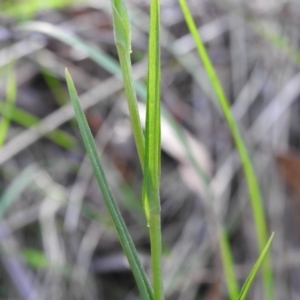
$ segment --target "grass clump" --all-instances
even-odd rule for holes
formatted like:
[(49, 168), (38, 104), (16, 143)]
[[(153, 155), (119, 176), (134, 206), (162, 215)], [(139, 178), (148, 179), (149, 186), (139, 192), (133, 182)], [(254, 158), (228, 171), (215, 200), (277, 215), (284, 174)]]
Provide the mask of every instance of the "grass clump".
[[(130, 25), (126, 7), (123, 1), (111, 0), (114, 24), (115, 42), (118, 51), (125, 92), (127, 98), (132, 128), (143, 174), (143, 186), (142, 199), (150, 235), (152, 279), (152, 287), (149, 282), (145, 272), (140, 262), (134, 245), (128, 232), (127, 228), (111, 192), (103, 169), (100, 162), (95, 144), (79, 100), (71, 75), (66, 70), (66, 77), (70, 95), (83, 141), (92, 165), (96, 179), (103, 194), (105, 202), (113, 221), (121, 243), (123, 250), (126, 255), (136, 281), (142, 299), (157, 300), (164, 300), (162, 266), (161, 262), (162, 250), (161, 234), (160, 197), (159, 193), (161, 165), (160, 142), (161, 135), (160, 112), (160, 2), (156, 0), (151, 0), (150, 13), (148, 67), (146, 124), (144, 136), (140, 120), (137, 103), (136, 86), (133, 80), (130, 56), (131, 52)], [(195, 40), (200, 56), (233, 136), (236, 146), (241, 158), (247, 182), (254, 215), (261, 254), (253, 268), (240, 292), (235, 278), (230, 248), (225, 231), (220, 229), (221, 251), (225, 265), (225, 273), (231, 299), (245, 299), (254, 278), (268, 251), (274, 236), (267, 240), (267, 234), (266, 225), (258, 183), (245, 145), (242, 139), (237, 125), (231, 112), (228, 102), (196, 28), (195, 24), (185, 1), (179, 0), (181, 5), (186, 21)], [(85, 45), (74, 37), (68, 37), (66, 42), (70, 44), (78, 44), (92, 56), (96, 61), (103, 63), (114, 72), (119, 74), (119, 69), (110, 61), (105, 61), (101, 55)], [(270, 300), (270, 290), (272, 290), (272, 279), (269, 259), (263, 267), (263, 273), (266, 295)], [(53, 34), (59, 38), (63, 39), (63, 34), (57, 31)], [(46, 31), (51, 32), (50, 28), (43, 27)]]

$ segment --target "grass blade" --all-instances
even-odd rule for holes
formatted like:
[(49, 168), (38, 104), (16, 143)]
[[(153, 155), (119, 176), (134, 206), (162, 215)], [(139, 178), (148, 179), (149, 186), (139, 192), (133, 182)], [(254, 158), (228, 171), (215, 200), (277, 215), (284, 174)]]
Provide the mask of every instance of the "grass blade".
[(1, 148), (5, 141), (8, 131), (10, 125), (10, 121), (12, 112), (16, 98), (17, 92), (16, 81), (15, 76), (13, 71), (10, 71), (8, 74), (6, 90), (6, 100), (4, 109), (5, 113), (5, 116), (2, 116), (2, 119), (0, 123), (0, 148)]
[(274, 233), (272, 233), (272, 234), (263, 250), (255, 264), (249, 274), (243, 286), (239, 296), (238, 299), (238, 300), (242, 300), (246, 299), (246, 297), (256, 275), (270, 247), (274, 237)]
[[(237, 149), (241, 159), (242, 165), (245, 175), (251, 202), (258, 239), (259, 250), (262, 251), (267, 241), (267, 229), (263, 206), (259, 186), (247, 149), (244, 143), (233, 115), (230, 109), (229, 103), (226, 97), (207, 52), (205, 47), (199, 34), (191, 13), (185, 0), (179, 0), (180, 5), (187, 24), (197, 47), (198, 52), (210, 81), (214, 90), (223, 113), (231, 132)], [(274, 299), (273, 294), (273, 284), (271, 266), (269, 257), (267, 255), (266, 260), (263, 266), (263, 278), (266, 296), (266, 299)]]
[(224, 271), (225, 280), (228, 288), (228, 291), (230, 299), (235, 300), (238, 298), (239, 290), (238, 282), (237, 281), (234, 270), (234, 264), (232, 256), (232, 254), (227, 233), (224, 229), (225, 228), (219, 228), (219, 244), (222, 260)]
[(160, 153), (161, 149), (160, 100), (160, 4), (158, 0), (152, 0), (150, 10), (150, 18), (148, 62), (147, 104), (146, 116), (145, 139), (145, 157), (144, 170), (143, 193), (143, 203), (149, 228), (151, 247), (151, 261), (153, 282), (154, 296), (154, 300), (160, 300), (164, 299), (162, 270), (161, 263), (162, 250), (161, 237), (161, 222), (160, 211), (161, 211), (159, 190), (160, 184), (160, 179), (161, 157)]
[(119, 0), (112, 0), (114, 31), (115, 38), (115, 42), (117, 49), (123, 78), (126, 97), (127, 99), (130, 116), (131, 123), (141, 165), (142, 169), (143, 167), (145, 150), (145, 145), (144, 136), (140, 120), (138, 108), (137, 103), (137, 99), (132, 74), (131, 61), (130, 57), (131, 51), (130, 24), (128, 15), (126, 7), (123, 1)]
[(144, 270), (141, 265), (134, 245), (128, 232), (127, 228), (110, 190), (98, 156), (95, 143), (83, 111), (80, 105), (79, 99), (72, 79), (67, 70), (66, 72), (66, 76), (70, 97), (75, 111), (76, 117), (84, 144), (91, 163), (99, 186), (103, 194), (104, 200), (111, 216), (124, 252), (126, 255), (140, 292), (141, 296), (143, 300), (153, 300), (153, 293)]

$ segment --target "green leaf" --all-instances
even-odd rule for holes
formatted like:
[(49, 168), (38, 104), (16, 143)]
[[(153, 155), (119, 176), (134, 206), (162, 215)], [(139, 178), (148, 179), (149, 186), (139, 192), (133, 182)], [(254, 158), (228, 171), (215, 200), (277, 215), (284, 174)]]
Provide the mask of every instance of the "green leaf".
[(143, 300), (153, 300), (153, 293), (147, 277), (138, 257), (136, 250), (120, 212), (111, 192), (104, 172), (100, 162), (95, 142), (80, 104), (78, 96), (72, 79), (68, 71), (66, 69), (66, 78), (70, 96), (75, 112), (76, 117), (87, 154), (91, 162), (97, 182), (102, 192), (104, 200), (112, 219), (124, 252), (126, 255), (137, 284), (140, 293)]
[(147, 93), (146, 121), (145, 134), (145, 151), (144, 170), (143, 193), (143, 204), (149, 228), (151, 248), (151, 261), (153, 282), (154, 296), (154, 300), (160, 300), (164, 299), (163, 286), (163, 280), (161, 262), (162, 250), (160, 210), (161, 212), (159, 189), (160, 185), (161, 159), (161, 125), (160, 120), (161, 116), (160, 109), (160, 4), (158, 0), (152, 0), (150, 10), (150, 21), (148, 53), (148, 70)]
[(274, 233), (272, 233), (272, 234), (263, 250), (248, 276), (243, 286), (239, 296), (238, 299), (238, 300), (242, 300), (246, 299), (246, 297), (251, 286), (260, 267), (263, 261), (266, 256), (267, 252), (268, 252), (274, 237)]
[(225, 278), (229, 293), (230, 299), (234, 299), (234, 300), (238, 298), (239, 290), (238, 282), (237, 281), (234, 270), (234, 264), (232, 256), (232, 254), (228, 237), (227, 233), (224, 228), (220, 228), (219, 231), (219, 244), (222, 260), (224, 271)]

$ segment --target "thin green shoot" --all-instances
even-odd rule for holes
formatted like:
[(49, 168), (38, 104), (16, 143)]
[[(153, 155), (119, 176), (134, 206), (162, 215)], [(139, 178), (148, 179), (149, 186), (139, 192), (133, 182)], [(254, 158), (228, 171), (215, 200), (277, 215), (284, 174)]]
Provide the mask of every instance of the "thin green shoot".
[(272, 243), (274, 237), (274, 233), (272, 233), (272, 234), (263, 250), (260, 255), (258, 259), (250, 272), (241, 290), (238, 300), (245, 300), (249, 290), (261, 265), (267, 254)]
[(160, 212), (160, 199), (159, 194), (160, 172), (160, 88), (159, 84), (160, 78), (159, 22), (159, 1), (152, 1), (151, 10), (150, 35), (149, 42), (149, 60), (147, 98), (146, 137), (146, 148), (137, 105), (137, 100), (133, 82), (130, 56), (131, 52), (130, 27), (129, 19), (126, 7), (123, 1), (112, 0), (115, 39), (115, 43), (117, 47), (124, 84), (130, 115), (131, 122), (141, 165), (144, 170), (143, 197), (143, 203), (150, 233), (152, 271), (154, 294), (154, 298), (158, 300), (163, 299), (163, 285), (161, 265), (161, 254), (162, 250), (161, 239)]
[(85, 147), (93, 168), (95, 176), (104, 198), (105, 203), (112, 219), (124, 252), (127, 257), (130, 266), (136, 281), (140, 293), (143, 300), (154, 300), (152, 288), (149, 282), (145, 272), (139, 260), (136, 250), (120, 212), (111, 192), (104, 172), (100, 162), (95, 142), (82, 109), (80, 103), (73, 81), (67, 70), (66, 71), (66, 78), (70, 96), (75, 112), (76, 117)]
[(143, 193), (143, 204), (150, 233), (151, 255), (151, 261), (153, 282), (154, 300), (164, 300), (163, 281), (161, 261), (162, 252), (161, 229), (161, 216), (160, 193), (159, 189), (160, 185), (161, 169), (161, 135), (160, 112), (160, 5), (159, 0), (152, 0), (150, 8), (150, 25), (149, 29), (148, 62), (147, 100), (145, 135), (145, 151), (144, 170)]
[[(206, 72), (217, 97), (219, 103), (221, 107), (222, 111), (230, 129), (232, 136), (241, 159), (242, 165), (245, 175), (251, 202), (258, 239), (259, 250), (262, 251), (267, 241), (267, 229), (263, 206), (261, 195), (257, 179), (246, 147), (244, 143), (233, 115), (230, 108), (229, 103), (218, 78), (198, 31), (188, 6), (185, 0), (179, 0), (180, 5), (187, 24), (193, 38), (197, 47), (198, 52), (204, 66)], [(263, 278), (266, 296), (266, 299), (273, 299), (273, 285), (271, 265), (268, 255), (263, 266)]]
[(145, 152), (145, 143), (144, 136), (140, 120), (138, 108), (137, 104), (137, 100), (132, 73), (131, 60), (130, 56), (131, 52), (131, 47), (130, 24), (127, 10), (125, 5), (122, 0), (112, 0), (113, 19), (114, 27), (115, 44), (117, 48), (120, 63), (124, 84), (125, 92), (127, 100), (130, 116), (131, 124), (140, 161), (143, 170), (143, 163)]
[(0, 122), (0, 148), (1, 148), (5, 141), (8, 133), (12, 111), (16, 99), (17, 93), (16, 81), (15, 76), (13, 70), (12, 70), (8, 72), (6, 88), (6, 100), (4, 109), (5, 113), (5, 116), (2, 115), (2, 118)]
[(219, 244), (222, 261), (224, 270), (225, 280), (228, 288), (229, 296), (231, 300), (236, 300), (238, 297), (239, 292), (239, 288), (234, 269), (234, 265), (230, 244), (228, 238), (227, 232), (222, 227), (218, 228), (219, 232)]
[[(239, 292), (239, 287), (238, 282), (235, 275), (233, 258), (231, 249), (226, 230), (219, 225), (221, 224), (216, 224), (216, 228), (218, 233), (219, 241), (219, 245), (220, 253), (224, 270), (224, 275), (229, 294), (229, 298), (232, 300), (236, 300), (238, 296)], [(212, 203), (214, 202), (214, 198), (213, 191), (211, 191), (209, 183), (209, 179), (206, 175), (202, 170), (201, 166), (200, 166), (187, 145), (184, 137), (180, 131), (176, 130), (178, 136), (185, 148), (187, 154), (190, 160), (193, 164), (193, 166), (198, 176), (204, 184), (206, 191), (207, 195)], [(175, 129), (177, 128), (176, 124), (172, 124)]]

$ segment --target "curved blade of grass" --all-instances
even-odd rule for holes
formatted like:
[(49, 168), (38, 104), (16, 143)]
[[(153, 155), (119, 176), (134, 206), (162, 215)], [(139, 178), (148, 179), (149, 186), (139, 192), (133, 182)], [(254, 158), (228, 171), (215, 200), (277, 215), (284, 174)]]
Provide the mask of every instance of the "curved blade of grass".
[(151, 248), (151, 261), (153, 282), (154, 296), (155, 300), (164, 300), (162, 268), (161, 263), (162, 250), (161, 233), (161, 218), (160, 214), (161, 210), (159, 189), (160, 185), (161, 159), (161, 136), (160, 113), (160, 5), (159, 0), (152, 0), (150, 8), (150, 20), (148, 54), (148, 71), (147, 94), (146, 122), (145, 131), (145, 147), (143, 193), (143, 204), (149, 228)]
[(130, 54), (131, 54), (131, 49), (130, 24), (128, 15), (126, 7), (122, 0), (112, 0), (113, 17), (114, 29), (115, 43), (117, 48), (124, 84), (125, 92), (127, 100), (130, 116), (131, 123), (141, 165), (142, 169), (143, 168), (145, 148), (144, 136), (140, 120), (138, 108), (137, 104), (137, 100), (132, 73)]
[(23, 170), (14, 180), (0, 197), (0, 219), (1, 219), (9, 208), (26, 187), (31, 183), (37, 174), (39, 170), (39, 168), (35, 165), (31, 165)]
[(17, 92), (16, 81), (15, 76), (13, 71), (12, 70), (8, 72), (6, 90), (6, 101), (4, 105), (5, 116), (2, 116), (2, 118), (0, 124), (0, 148), (1, 148), (5, 141), (8, 131), (10, 125), (10, 121), (12, 113), (12, 109), (13, 109), (16, 98)]
[[(6, 111), (6, 104), (0, 101), (0, 114), (1, 114), (5, 117), (9, 118), (13, 121), (27, 128), (36, 125), (40, 122), (39, 118), (15, 106), (12, 106), (10, 112)], [(52, 132), (46, 135), (48, 138), (58, 145), (65, 148), (66, 149), (72, 149), (76, 144), (76, 140), (69, 134), (61, 130), (57, 129)]]
[(229, 296), (231, 300), (236, 300), (238, 297), (239, 292), (239, 288), (237, 280), (235, 275), (233, 258), (232, 257), (232, 253), (227, 233), (224, 229), (225, 228), (219, 228), (219, 244), (222, 261), (224, 270), (225, 280), (227, 285)]
[(107, 180), (101, 165), (95, 143), (83, 111), (80, 105), (79, 99), (72, 79), (67, 70), (66, 71), (66, 76), (70, 97), (75, 111), (76, 117), (85, 147), (93, 168), (96, 179), (101, 190), (107, 207), (111, 216), (124, 252), (126, 255), (140, 292), (142, 299), (149, 300), (153, 300), (153, 293), (144, 270), (141, 265), (136, 250), (123, 219), (110, 190), (108, 185)]
[[(217, 228), (219, 239), (219, 245), (220, 253), (224, 270), (224, 274), (226, 283), (228, 290), (230, 300), (235, 300), (238, 298), (239, 290), (238, 282), (235, 275), (233, 258), (231, 249), (228, 237), (226, 230), (217, 223)], [(203, 171), (201, 167), (193, 156), (193, 155), (187, 145), (187, 142), (181, 132), (182, 131), (178, 131), (177, 134), (182, 143), (185, 147), (186, 152), (195, 169), (197, 174), (204, 184), (207, 194), (212, 204), (214, 202), (214, 198), (213, 191), (211, 191), (209, 183), (209, 179)], [(172, 125), (177, 129), (176, 123)], [(171, 123), (175, 121), (170, 120)]]
[[(205, 47), (199, 34), (191, 13), (185, 0), (179, 0), (180, 5), (187, 24), (197, 47), (198, 52), (210, 81), (214, 90), (223, 113), (231, 132), (237, 149), (241, 159), (242, 165), (245, 175), (251, 202), (258, 239), (259, 250), (262, 251), (267, 241), (267, 229), (263, 206), (259, 187), (255, 173), (246, 147), (244, 143), (233, 115), (230, 109), (229, 103), (226, 97), (207, 52)], [(269, 257), (267, 256), (264, 264), (263, 265), (263, 278), (266, 296), (266, 299), (274, 299), (273, 294), (273, 284), (271, 266)]]
[(274, 233), (272, 233), (272, 234), (263, 250), (260, 255), (258, 259), (250, 272), (243, 286), (239, 296), (238, 299), (238, 300), (242, 300), (246, 299), (246, 297), (256, 275), (270, 247), (274, 237)]

